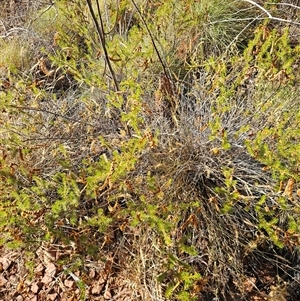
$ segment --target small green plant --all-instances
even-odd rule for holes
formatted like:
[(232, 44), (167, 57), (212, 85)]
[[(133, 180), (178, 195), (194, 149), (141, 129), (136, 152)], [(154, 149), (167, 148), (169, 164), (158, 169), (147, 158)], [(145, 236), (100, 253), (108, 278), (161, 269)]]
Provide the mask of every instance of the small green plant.
[(196, 291), (193, 290), (196, 288), (196, 283), (202, 278), (200, 274), (196, 272), (190, 267), (186, 264), (182, 262), (176, 257), (173, 255), (169, 254), (168, 259), (168, 264), (167, 271), (159, 276), (159, 281), (164, 281), (168, 277), (172, 278), (171, 282), (166, 289), (165, 293), (165, 297), (169, 299), (175, 298), (182, 301), (191, 300), (196, 300)]

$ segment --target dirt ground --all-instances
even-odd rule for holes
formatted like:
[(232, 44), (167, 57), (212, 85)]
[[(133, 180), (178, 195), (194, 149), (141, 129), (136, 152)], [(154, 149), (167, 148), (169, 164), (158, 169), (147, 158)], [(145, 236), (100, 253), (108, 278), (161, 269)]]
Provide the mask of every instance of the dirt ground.
[[(65, 301), (88, 300), (94, 301), (115, 300), (119, 301), (140, 300), (150, 300), (132, 280), (132, 275), (128, 275), (125, 269), (116, 269), (114, 253), (108, 253), (106, 262), (100, 260), (94, 261), (87, 256), (78, 268), (63, 265), (63, 258), (72, 256), (73, 248), (60, 246), (53, 244), (44, 244), (33, 253), (31, 259), (25, 262), (25, 250), (10, 250), (0, 247), (0, 301)], [(245, 297), (236, 296), (238, 300), (260, 301), (264, 300), (271, 301), (298, 301), (300, 294), (300, 266), (295, 261), (293, 267), (287, 258), (277, 257), (277, 261), (285, 262), (288, 267), (286, 271), (278, 271), (278, 264), (271, 258), (260, 262), (252, 256), (248, 256), (245, 260), (245, 278), (244, 283)], [(213, 296), (204, 292), (199, 292), (199, 300), (208, 300)], [(227, 298), (232, 301), (232, 296)]]

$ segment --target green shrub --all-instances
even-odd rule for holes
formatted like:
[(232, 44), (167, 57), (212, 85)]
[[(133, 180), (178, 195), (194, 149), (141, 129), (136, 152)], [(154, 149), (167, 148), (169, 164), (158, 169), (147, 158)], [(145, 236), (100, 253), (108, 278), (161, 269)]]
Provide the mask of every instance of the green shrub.
[[(114, 257), (123, 247), (130, 250), (124, 267), (136, 274), (136, 285), (149, 288), (149, 295), (172, 300), (196, 300), (202, 296), (231, 297), (246, 297), (243, 279), (245, 259), (267, 244), (280, 248), (288, 247), (297, 250), (299, 235), (298, 183), (299, 179), (299, 116), (297, 102), (299, 91), (296, 84), (299, 80), (295, 67), (299, 59), (299, 49), (289, 44), (289, 31), (270, 30), (267, 23), (257, 25), (253, 39), (246, 35), (243, 15), (256, 14), (255, 10), (248, 12), (234, 1), (170, 1), (162, 3), (153, 1), (143, 8), (142, 2), (122, 1), (119, 9), (103, 4), (97, 12), (96, 1), (91, 8), (100, 24), (101, 13), (105, 40), (101, 45), (101, 30), (96, 31), (85, 1), (62, 1), (56, 3), (57, 17), (53, 10), (45, 11), (34, 22), (36, 30), (52, 39), (52, 33), (58, 32), (53, 49), (49, 51), (49, 40), (44, 48), (45, 60), (38, 63), (44, 76), (38, 78), (33, 72), (21, 80), (11, 77), (12, 85), (6, 85), (1, 91), (2, 128), (0, 133), (1, 149), (1, 203), (0, 212), (1, 244), (14, 247), (19, 246), (32, 250), (46, 242), (71, 246), (74, 254), (63, 260), (77, 267), (77, 258), (83, 263), (86, 255), (93, 259), (106, 258), (108, 250), (115, 250)], [(70, 81), (68, 85), (57, 86), (60, 77)], [(244, 34), (248, 44), (237, 39)], [(236, 51), (228, 51), (233, 45)]]

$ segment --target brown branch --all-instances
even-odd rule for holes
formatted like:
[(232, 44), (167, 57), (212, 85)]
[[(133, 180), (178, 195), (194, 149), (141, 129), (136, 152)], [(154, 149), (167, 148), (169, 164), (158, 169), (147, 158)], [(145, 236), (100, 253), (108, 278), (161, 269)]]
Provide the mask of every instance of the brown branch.
[(97, 9), (99, 14), (100, 25), (99, 23), (96, 16), (90, 0), (86, 0), (88, 7), (98, 34), (99, 39), (104, 52), (104, 57), (111, 75), (114, 83), (115, 89), (118, 93), (120, 91), (117, 79), (116, 80), (116, 75), (111, 64), (106, 45), (105, 39), (104, 28), (102, 19), (99, 5), (98, 1), (96, 1), (97, 5)]
[[(116, 93), (117, 92), (121, 92), (119, 86), (116, 76), (111, 63), (110, 57), (109, 57), (106, 45), (104, 27), (102, 18), (101, 13), (99, 2), (98, 0), (96, 1), (97, 7), (97, 11), (99, 16), (100, 24), (99, 23), (97, 19), (96, 15), (91, 3), (91, 0), (86, 0), (89, 10), (90, 13), (97, 31), (98, 35), (102, 48), (104, 52), (104, 57), (106, 62), (114, 84)], [(131, 132), (127, 124), (121, 121), (129, 137), (131, 137)], [(127, 101), (126, 96), (122, 95), (125, 104)], [(125, 111), (125, 106), (123, 103), (122, 108), (122, 110)]]
[(158, 49), (151, 31), (148, 26), (146, 21), (134, 0), (131, 0), (131, 1), (138, 13), (142, 22), (144, 25), (148, 33), (152, 44), (159, 60), (162, 66), (165, 77), (168, 83), (167, 83), (169, 87), (171, 87), (172, 90), (171, 91), (172, 96), (175, 97), (176, 93), (175, 93), (171, 75), (170, 74), (167, 70), (169, 70), (168, 69), (162, 58)]

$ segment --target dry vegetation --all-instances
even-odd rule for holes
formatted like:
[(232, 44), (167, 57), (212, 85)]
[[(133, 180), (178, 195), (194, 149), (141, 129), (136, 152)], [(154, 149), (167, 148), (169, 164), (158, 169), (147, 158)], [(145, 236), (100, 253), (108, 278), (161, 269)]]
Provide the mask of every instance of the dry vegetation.
[(148, 1), (87, 1), (81, 0), (44, 2), (43, 1), (1, 1), (0, 18), (0, 109), (1, 114), (0, 145), (0, 300), (200, 300), (258, 300), (297, 301), (300, 294), (300, 189), (299, 74), (300, 52), (299, 42), (300, 8), (295, 1), (192, 1), (188, 0)]

